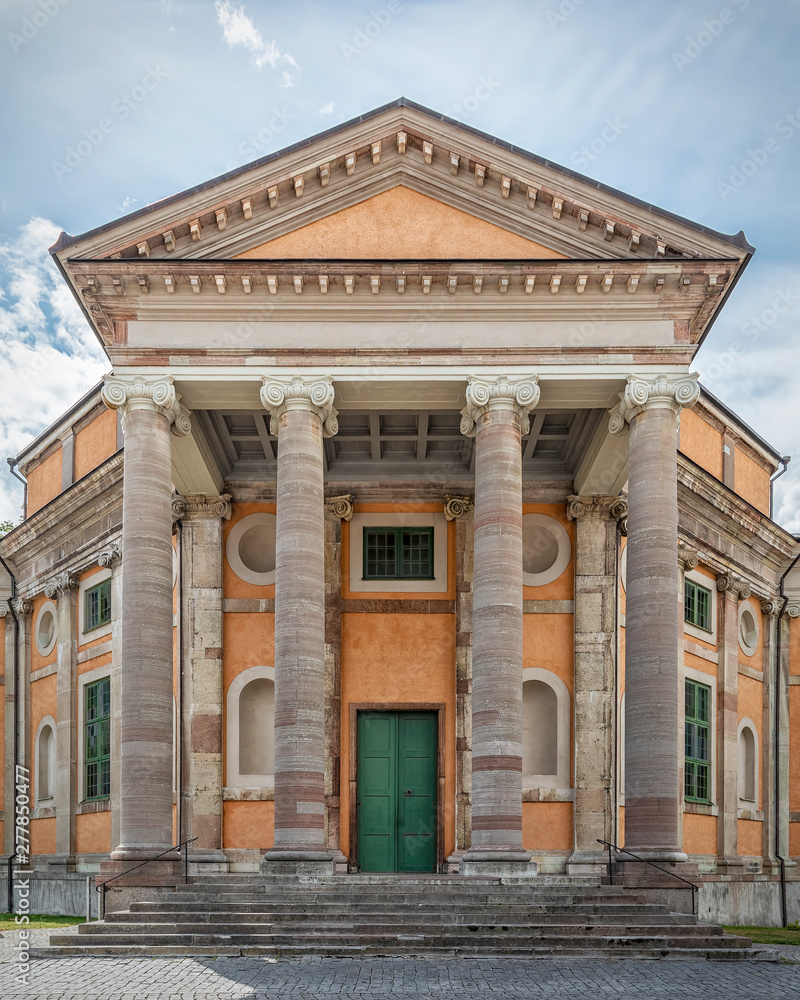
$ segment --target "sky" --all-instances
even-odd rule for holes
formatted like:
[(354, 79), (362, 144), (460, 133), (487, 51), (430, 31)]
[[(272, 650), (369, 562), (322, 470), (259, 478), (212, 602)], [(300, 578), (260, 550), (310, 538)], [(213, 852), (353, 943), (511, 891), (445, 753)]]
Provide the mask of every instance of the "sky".
[[(0, 401), (0, 459), (16, 454), (109, 370), (107, 359), (48, 256), (61, 229), (76, 235), (403, 96), (647, 201), (727, 234), (744, 230), (757, 252), (695, 360), (702, 382), (784, 455), (796, 456), (775, 487), (777, 521), (800, 533), (800, 273), (798, 180), (800, 171), (800, 0), (374, 0), (370, 2), (237, 0), (0, 0)], [(0, 520), (19, 520), (22, 488), (1, 463)]]

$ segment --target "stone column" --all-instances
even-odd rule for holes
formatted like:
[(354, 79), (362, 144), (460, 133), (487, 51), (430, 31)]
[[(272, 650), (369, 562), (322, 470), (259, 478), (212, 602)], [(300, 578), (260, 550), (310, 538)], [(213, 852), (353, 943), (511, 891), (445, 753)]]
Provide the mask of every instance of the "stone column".
[(472, 694), (472, 844), (460, 863), (460, 873), (522, 876), (536, 874), (528, 852), (522, 847), (522, 670), (523, 666), (522, 601), (522, 496), (521, 435), (527, 430), (530, 412), (540, 396), (537, 377), (511, 382), (505, 376), (492, 380), (469, 378), (461, 427), (466, 436), (475, 436), (475, 463)]
[(669, 861), (686, 861), (686, 855), (682, 852), (680, 819), (683, 801), (682, 748), (679, 738), (680, 707), (683, 703), (680, 687), (679, 660), (682, 625), (678, 619), (678, 563), (676, 557), (678, 518), (677, 489), (677, 417), (682, 407), (694, 405), (699, 395), (696, 375), (657, 375), (652, 378), (630, 376), (619, 405), (612, 411), (609, 430), (618, 434), (630, 423), (626, 613), (626, 782), (625, 847), (648, 858)]
[(575, 563), (574, 665), (574, 851), (567, 864), (568, 875), (588, 875), (605, 873), (607, 853), (598, 840), (613, 841), (615, 800), (613, 789), (615, 736), (614, 732), (617, 626), (617, 521), (628, 513), (625, 498), (601, 496), (579, 497), (568, 498), (567, 518), (576, 521)]
[(4, 784), (3, 805), (5, 822), (4, 823), (3, 854), (7, 857), (15, 853), (14, 826), (13, 820), (14, 810), (14, 801), (16, 793), (15, 780), (14, 737), (15, 704), (17, 681), (14, 670), (15, 620), (11, 613), (11, 600), (0, 602), (0, 623), (2, 627), (4, 646), (4, 670), (5, 676), (3, 689), (4, 703), (4, 766), (3, 770)]
[(261, 868), (265, 874), (334, 873), (333, 854), (325, 842), (325, 623), (323, 437), (335, 434), (338, 430), (331, 377), (312, 381), (296, 377), (286, 381), (264, 377), (260, 399), (271, 415), (271, 433), (278, 436), (277, 484), (275, 617), (275, 846), (268, 851)]
[(231, 516), (230, 495), (209, 495), (175, 496), (172, 505), (173, 515), (181, 521), (181, 590), (179, 594), (182, 610), (181, 630), (182, 670), (182, 736), (181, 759), (182, 778), (178, 787), (182, 791), (180, 840), (199, 838), (189, 847), (192, 862), (224, 864), (227, 860), (222, 848), (223, 747), (222, 740), (223, 683), (222, 678), (223, 644), (223, 557), (222, 522)]
[(102, 395), (107, 405), (123, 412), (125, 431), (122, 546), (126, 565), (123, 578), (121, 698), (123, 713), (120, 735), (120, 844), (111, 854), (112, 861), (144, 858), (162, 852), (172, 844), (173, 735), (172, 488), (170, 430), (184, 434), (190, 430), (189, 414), (180, 404), (172, 379), (135, 376), (107, 376)]
[(64, 572), (45, 586), (46, 597), (57, 600), (57, 681), (56, 738), (56, 855), (53, 862), (70, 867), (74, 865), (77, 791), (77, 596), (78, 579), (68, 572)]
[(717, 681), (717, 770), (716, 803), (719, 809), (717, 828), (717, 869), (720, 874), (741, 874), (743, 862), (738, 856), (738, 788), (739, 780), (738, 741), (738, 666), (739, 662), (738, 619), (739, 599), (750, 597), (750, 588), (743, 582), (727, 574), (717, 577), (717, 589), (719, 593), (717, 623), (719, 659)]
[(123, 602), (122, 585), (122, 577), (121, 538), (117, 537), (109, 546), (98, 554), (97, 565), (111, 569), (111, 652), (112, 656), (110, 673), (111, 699), (111, 742), (110, 777), (111, 833), (110, 840), (112, 845), (120, 843), (120, 792), (121, 786), (120, 755), (120, 736), (123, 714), (121, 693), (122, 659), (122, 606)]

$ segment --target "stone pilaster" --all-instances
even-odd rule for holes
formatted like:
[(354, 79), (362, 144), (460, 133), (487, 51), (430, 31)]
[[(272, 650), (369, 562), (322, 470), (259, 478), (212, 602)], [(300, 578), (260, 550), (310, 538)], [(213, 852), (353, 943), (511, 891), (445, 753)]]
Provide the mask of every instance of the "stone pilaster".
[(717, 578), (718, 603), (717, 620), (717, 646), (719, 654), (717, 682), (716, 731), (716, 761), (717, 765), (716, 802), (719, 810), (717, 824), (717, 869), (722, 874), (740, 873), (743, 863), (738, 856), (738, 788), (739, 780), (738, 741), (738, 666), (739, 662), (738, 613), (740, 596), (749, 596), (749, 589), (745, 592), (743, 584), (731, 575), (722, 575)]
[(172, 503), (173, 516), (181, 522), (180, 545), (181, 572), (180, 576), (182, 679), (181, 769), (182, 773), (181, 829), (177, 841), (199, 838), (189, 847), (192, 862), (225, 863), (227, 859), (222, 850), (223, 732), (223, 692), (222, 671), (223, 649), (223, 555), (222, 522), (231, 516), (230, 495), (175, 496)]
[(617, 545), (617, 521), (627, 515), (627, 501), (619, 497), (569, 497), (566, 516), (576, 522), (575, 561), (574, 669), (574, 851), (567, 864), (567, 874), (598, 874), (605, 871), (606, 850), (597, 840), (613, 841), (614, 827), (614, 738), (616, 657)]
[(502, 376), (494, 381), (471, 378), (467, 388), (467, 405), (462, 414), (461, 432), (475, 437), (475, 462), (472, 685), (472, 844), (459, 865), (462, 874), (527, 876), (536, 872), (522, 843), (522, 502), (521, 434), (528, 428), (529, 413), (539, 400), (538, 378), (511, 382)]
[[(12, 604), (17, 620), (17, 652), (19, 672), (20, 689), (17, 693), (17, 754), (16, 763), (25, 767), (30, 771), (32, 766), (31, 753), (31, 708), (30, 685), (31, 655), (31, 637), (33, 602), (21, 597), (14, 600)], [(31, 788), (35, 787), (31, 772)]]
[(111, 754), (110, 765), (111, 845), (120, 844), (121, 754), (122, 699), (122, 685), (121, 681), (123, 656), (122, 649), (122, 554), (117, 544), (112, 544), (98, 554), (97, 561), (98, 565), (111, 569), (111, 647), (112, 655), (110, 675), (111, 699)]
[(14, 725), (14, 712), (17, 683), (14, 669), (15, 621), (11, 613), (10, 601), (0, 603), (0, 625), (3, 631), (5, 675), (3, 691), (4, 701), (4, 731), (3, 735), (4, 749), (4, 788), (3, 805), (5, 821), (4, 826), (3, 854), (7, 857), (15, 852), (13, 815), (16, 790), (15, 786)]
[(57, 685), (56, 732), (56, 861), (70, 868), (74, 865), (77, 791), (77, 597), (78, 579), (73, 575), (66, 571), (45, 585), (46, 596), (57, 601)]
[(445, 500), (445, 518), (456, 520), (456, 763), (456, 849), (447, 862), (452, 865), (457, 864), (471, 843), (472, 809), (471, 792), (472, 718), (471, 714), (472, 694), (472, 641), (473, 559), (474, 535), (473, 504), (471, 498), (447, 496)]
[(763, 722), (759, 749), (760, 757), (758, 774), (761, 804), (764, 819), (762, 825), (762, 843), (763, 869), (768, 872), (779, 872), (780, 866), (776, 857), (775, 776), (775, 693), (776, 645), (782, 622), (779, 616), (783, 601), (777, 596), (762, 603), (763, 621), (763, 665), (764, 673), (763, 696)]
[(125, 562), (122, 592), (121, 644), (125, 663), (119, 677), (120, 696), (124, 711), (120, 733), (120, 844), (112, 853), (112, 861), (129, 861), (162, 852), (173, 843), (173, 739), (172, 484), (170, 431), (184, 435), (190, 428), (188, 411), (181, 407), (172, 379), (137, 376), (108, 376), (102, 393), (107, 406), (123, 412), (125, 436), (125, 461), (122, 546)]
[(682, 407), (693, 405), (700, 394), (695, 375), (658, 375), (653, 378), (630, 377), (618, 405), (611, 414), (609, 428), (612, 433), (623, 431), (626, 422), (630, 424), (627, 536), (626, 641), (626, 785), (625, 846), (640, 855), (666, 861), (685, 861), (681, 843), (682, 781), (682, 748), (679, 737), (680, 693), (678, 595), (679, 576), (676, 552), (678, 521), (676, 436), (678, 415)]
[(333, 852), (337, 870), (346, 871), (348, 860), (341, 850), (340, 828), (341, 820), (341, 624), (342, 602), (341, 579), (341, 521), (352, 519), (353, 511), (352, 495), (326, 498), (324, 519), (325, 541), (325, 763), (326, 843)]
[(310, 382), (298, 377), (287, 380), (263, 378), (261, 401), (271, 414), (271, 432), (278, 436), (277, 484), (275, 618), (275, 846), (268, 851), (261, 868), (267, 874), (333, 872), (333, 855), (325, 840), (325, 543), (323, 473), (323, 437), (336, 434), (337, 426), (333, 387), (330, 377)]

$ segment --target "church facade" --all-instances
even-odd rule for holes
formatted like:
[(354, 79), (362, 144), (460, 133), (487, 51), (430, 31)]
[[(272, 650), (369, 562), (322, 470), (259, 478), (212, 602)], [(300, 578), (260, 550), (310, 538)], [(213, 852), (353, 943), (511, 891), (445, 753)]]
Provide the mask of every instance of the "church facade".
[(0, 540), (4, 568), (4, 853), (14, 854), (19, 766), (31, 772), (30, 854), (41, 883), (67, 885), (91, 871), (118, 872), (187, 840), (193, 871), (323, 876), (356, 872), (440, 872), (519, 878), (603, 875), (610, 845), (700, 882), (706, 913), (733, 923), (797, 919), (800, 845), (800, 573), (794, 570), (800, 544), (771, 517), (771, 479), (781, 469), (781, 454), (697, 382), (691, 362), (753, 252), (743, 235), (723, 236), (403, 100), (78, 237), (62, 235), (51, 254), (109, 357), (111, 373), (16, 458), (27, 484), (25, 521)]

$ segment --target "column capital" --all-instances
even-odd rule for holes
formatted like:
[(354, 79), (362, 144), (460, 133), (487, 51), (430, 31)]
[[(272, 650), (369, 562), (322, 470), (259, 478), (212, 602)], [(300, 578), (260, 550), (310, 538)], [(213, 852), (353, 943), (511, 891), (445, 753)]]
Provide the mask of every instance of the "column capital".
[(678, 561), (682, 568), (692, 570), (696, 568), (699, 563), (699, 557), (697, 551), (692, 548), (686, 541), (678, 540)]
[(767, 617), (777, 616), (781, 610), (782, 602), (779, 596), (775, 595), (761, 602), (761, 612)]
[(110, 567), (122, 559), (122, 554), (120, 549), (116, 546), (104, 550), (99, 553), (97, 559), (98, 565), (105, 567)]
[(492, 379), (469, 376), (466, 392), (467, 406), (462, 410), (461, 431), (466, 437), (475, 437), (479, 418), (489, 410), (505, 408), (514, 410), (519, 415), (522, 433), (527, 433), (529, 429), (529, 413), (538, 404), (540, 397), (540, 389), (538, 383), (538, 376), (532, 375), (526, 378), (511, 381), (505, 375)]
[(603, 495), (583, 496), (573, 496), (568, 497), (566, 510), (567, 520), (576, 520), (580, 518), (589, 516), (609, 518), (619, 521), (625, 518), (628, 512), (627, 498), (619, 496), (613, 497)]
[(323, 437), (333, 437), (338, 431), (338, 412), (334, 406), (334, 390), (331, 376), (313, 380), (297, 376), (282, 379), (263, 375), (260, 396), (262, 404), (270, 414), (270, 432), (277, 437), (280, 417), (284, 411), (291, 409), (304, 409), (316, 413), (323, 424)]
[(33, 603), (25, 597), (18, 597), (11, 601), (11, 605), (16, 615), (22, 617), (31, 613), (33, 609)]
[(464, 516), (474, 508), (474, 503), (471, 497), (465, 496), (459, 496), (447, 494), (445, 497), (444, 510), (444, 514), (447, 521), (456, 520)]
[(352, 494), (346, 494), (333, 497), (328, 497), (325, 501), (325, 509), (339, 518), (346, 521), (351, 521), (353, 514), (353, 504), (354, 498)]
[(123, 424), (127, 414), (132, 410), (141, 409), (153, 410), (166, 417), (170, 424), (172, 432), (179, 436), (186, 436), (191, 430), (190, 411), (180, 403), (180, 394), (175, 390), (174, 379), (170, 376), (157, 377), (137, 375), (107, 375), (104, 380), (102, 395), (104, 401), (109, 408), (122, 412)]
[(740, 599), (750, 598), (752, 591), (748, 582), (732, 574), (728, 573), (717, 577), (716, 585), (718, 592), (724, 592), (731, 591), (736, 593)]
[(669, 408), (677, 415), (684, 408), (693, 406), (699, 397), (700, 391), (697, 374), (669, 375), (662, 373), (650, 378), (632, 375), (628, 376), (626, 388), (619, 396), (621, 402), (610, 411), (609, 430), (612, 434), (621, 433), (634, 417), (646, 409), (655, 408)]
[(45, 585), (44, 592), (47, 597), (51, 599), (55, 599), (60, 595), (69, 593), (69, 592), (78, 588), (78, 578), (68, 571), (64, 571), (52, 579)]
[(231, 516), (231, 495), (226, 493), (221, 495), (190, 495), (182, 496), (178, 494), (173, 494), (172, 505), (173, 520), (179, 520), (186, 516), (207, 517), (218, 517), (228, 521)]
[(791, 618), (800, 618), (800, 604), (795, 603), (791, 603), (787, 605), (786, 611), (787, 615)]

